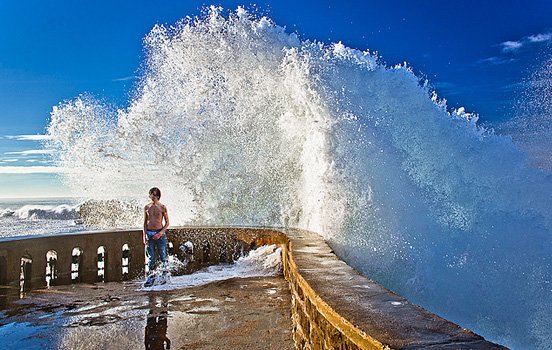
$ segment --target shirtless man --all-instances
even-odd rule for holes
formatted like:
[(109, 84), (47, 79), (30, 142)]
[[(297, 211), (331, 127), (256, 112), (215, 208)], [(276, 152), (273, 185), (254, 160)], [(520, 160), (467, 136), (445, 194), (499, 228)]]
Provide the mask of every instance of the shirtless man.
[[(161, 282), (166, 282), (168, 264), (167, 253), (167, 244), (166, 231), (169, 226), (169, 220), (167, 207), (159, 202), (161, 195), (160, 190), (156, 187), (150, 189), (149, 194), (151, 202), (146, 205), (144, 209), (144, 220), (143, 233), (146, 246), (146, 251), (149, 258), (149, 271), (147, 280), (145, 284), (146, 287), (153, 285), (155, 278), (156, 256), (155, 251), (157, 250), (163, 269), (163, 278)], [(165, 223), (163, 225), (163, 218)]]

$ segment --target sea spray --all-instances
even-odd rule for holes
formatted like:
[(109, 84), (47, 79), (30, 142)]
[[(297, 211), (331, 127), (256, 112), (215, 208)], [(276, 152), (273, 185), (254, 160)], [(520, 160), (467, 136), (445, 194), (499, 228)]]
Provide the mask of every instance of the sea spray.
[(56, 205), (58, 206), (44, 205), (36, 205), (26, 204), (17, 209), (9, 209), (11, 208), (0, 209), (0, 218), (12, 218), (20, 220), (73, 220), (79, 218), (79, 206), (74, 206), (66, 204)]
[(522, 89), (521, 97), (516, 105), (515, 112), (515, 117), (511, 120), (496, 126), (498, 130), (512, 136), (514, 142), (526, 151), (535, 165), (552, 171), (552, 52), (552, 47), (550, 47), (547, 53), (543, 53), (544, 60), (526, 79), (519, 83)]
[[(225, 264), (215, 265), (193, 273), (170, 277), (170, 283), (162, 284), (156, 284), (151, 287), (139, 287), (145, 290), (171, 290), (191, 287), (232, 278), (242, 278), (277, 275), (282, 273), (282, 249), (274, 245), (266, 245), (250, 251), (247, 255), (241, 257), (232, 264)], [(181, 263), (175, 257), (171, 256), (170, 266), (172, 271), (176, 271), (181, 269)]]
[(0, 237), (10, 237), (48, 234), (64, 232), (74, 232), (86, 229), (84, 226), (79, 224), (80, 210), (79, 200), (72, 198), (49, 198), (35, 199), (4, 199), (0, 200)]
[(143, 224), (143, 208), (134, 201), (117, 200), (113, 199), (109, 200), (101, 200), (89, 199), (79, 205), (79, 222), (88, 227), (94, 229), (132, 228), (141, 227)]
[(221, 9), (211, 8), (203, 18), (182, 21), (171, 27), (156, 25), (145, 39), (147, 57), (143, 65), (143, 73), (127, 109), (114, 109), (87, 95), (63, 103), (53, 108), (49, 130), (58, 164), (70, 170), (63, 175), (73, 190), (95, 199), (142, 198), (152, 185), (163, 189), (163, 200), (168, 206), (172, 224), (297, 226), (324, 234), (338, 254), (357, 269), (417, 303), (491, 339), (513, 347), (540, 347), (551, 342), (552, 332), (542, 314), (551, 314), (552, 230), (552, 176), (548, 171), (536, 168), (508, 137), (502, 137), (477, 126), (477, 116), (461, 109), (451, 112), (432, 90), (431, 85), (415, 76), (406, 64), (388, 68), (372, 54), (351, 49), (340, 43), (329, 45), (299, 39), (265, 17), (256, 18), (242, 9), (224, 16)]

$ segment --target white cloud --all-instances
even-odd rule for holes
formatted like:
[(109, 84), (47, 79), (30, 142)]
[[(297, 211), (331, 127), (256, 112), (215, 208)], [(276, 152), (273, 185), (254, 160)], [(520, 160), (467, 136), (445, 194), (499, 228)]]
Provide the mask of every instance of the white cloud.
[(502, 47), (502, 51), (505, 52), (509, 52), (516, 51), (522, 47), (523, 45), (523, 43), (519, 41), (505, 41), (500, 44)]
[(37, 149), (39, 150), (32, 150), (18, 151), (6, 152), (3, 154), (10, 155), (29, 155), (48, 154), (52, 154), (53, 152), (53, 150), (41, 149)]
[(20, 141), (38, 141), (49, 140), (52, 138), (48, 135), (37, 134), (35, 135), (10, 135), (4, 136), (9, 139), (14, 139)]
[(500, 57), (487, 57), (489, 58), (481, 59), (476, 63), (483, 64), (492, 64), (496, 65), (503, 64), (511, 63), (516, 61), (519, 59)]
[(528, 37), (528, 40), (531, 42), (535, 43), (539, 43), (543, 42), (552, 41), (552, 32), (547, 32), (549, 33), (544, 33), (532, 35)]
[(502, 48), (502, 53), (514, 53), (527, 46), (537, 45), (544, 44), (552, 42), (552, 32), (546, 32), (531, 35), (530, 36), (526, 36), (518, 40), (510, 40), (503, 42), (498, 45)]
[(7, 162), (5, 163), (12, 162), (16, 162), (20, 160), (18, 159), (12, 158), (14, 159), (3, 159), (2, 162)]
[(135, 80), (139, 78), (138, 76), (126, 76), (128, 77), (124, 77), (113, 79), (112, 81), (116, 82), (121, 81), (126, 81)]
[(69, 171), (66, 169), (61, 167), (49, 166), (0, 166), (0, 174), (24, 174), (47, 173), (66, 173)]

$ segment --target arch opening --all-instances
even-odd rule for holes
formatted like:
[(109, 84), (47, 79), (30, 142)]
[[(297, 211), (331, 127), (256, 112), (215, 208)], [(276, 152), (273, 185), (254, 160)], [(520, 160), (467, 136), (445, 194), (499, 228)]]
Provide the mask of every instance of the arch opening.
[(106, 280), (106, 269), (105, 271), (107, 256), (107, 252), (105, 246), (99, 246), (97, 250), (97, 278), (98, 282), (105, 282)]
[(0, 256), (0, 285), (5, 285), (7, 282), (7, 260), (5, 256)]
[(77, 283), (81, 281), (81, 272), (82, 266), (83, 250), (79, 247), (74, 247), (72, 251), (71, 268), (71, 279), (72, 283)]
[(129, 278), (130, 264), (130, 249), (129, 245), (125, 243), (122, 247), (122, 279), (124, 280), (128, 280)]
[(58, 253), (54, 250), (49, 250), (46, 254), (46, 266), (45, 277), (46, 285), (48, 288), (56, 283), (58, 275), (57, 266)]
[(21, 256), (20, 279), (20, 293), (22, 294), (26, 292), (31, 289), (32, 262), (32, 258), (30, 255), (26, 255), (22, 257)]

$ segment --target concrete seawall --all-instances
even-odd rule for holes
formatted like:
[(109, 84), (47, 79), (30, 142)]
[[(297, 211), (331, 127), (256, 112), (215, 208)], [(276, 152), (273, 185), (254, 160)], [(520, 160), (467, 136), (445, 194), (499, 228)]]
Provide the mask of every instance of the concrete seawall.
[[(505, 349), (500, 346), (486, 341), (481, 337), (413, 304), (360, 274), (338, 258), (320, 235), (311, 232), (293, 229), (215, 228), (182, 227), (169, 230), (168, 236), (172, 247), (172, 253), (178, 256), (184, 253), (179, 248), (187, 241), (193, 242), (194, 248), (190, 269), (195, 270), (204, 266), (233, 261), (243, 253), (262, 245), (277, 244), (283, 248), (283, 270), (292, 294), (292, 305), (293, 337), (297, 349)], [(42, 236), (30, 238), (15, 238), (0, 240), (0, 284), (14, 287), (37, 288), (46, 286), (47, 268), (47, 254), (56, 253), (54, 283), (65, 284), (80, 282), (97, 282), (99, 278), (98, 269), (103, 269), (101, 281), (118, 281), (139, 276), (143, 273), (145, 259), (141, 230), (128, 230)], [(75, 261), (79, 262), (78, 279), (71, 278), (75, 273)], [(77, 260), (74, 254), (76, 247), (80, 253)]]
[(412, 303), (362, 275), (338, 258), (324, 240), (317, 234), (302, 230), (287, 230), (286, 234), (289, 240), (284, 261), (284, 271), (292, 293), (292, 314), (294, 326), (294, 340), (298, 349), (504, 349), (506, 348), (484, 340), (481, 336), (448, 321)]

